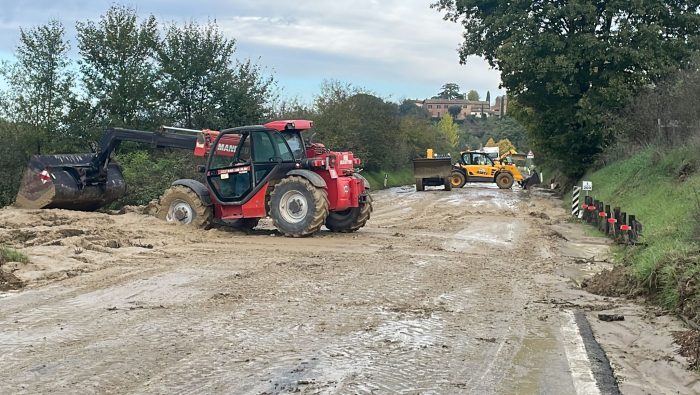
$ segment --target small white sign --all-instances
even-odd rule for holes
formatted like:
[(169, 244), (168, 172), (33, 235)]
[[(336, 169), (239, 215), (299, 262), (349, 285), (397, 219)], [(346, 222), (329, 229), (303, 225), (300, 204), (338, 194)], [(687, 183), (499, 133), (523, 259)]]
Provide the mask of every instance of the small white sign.
[(534, 153), (530, 150), (527, 155), (527, 158), (530, 159), (534, 159)]
[(591, 191), (592, 189), (592, 182), (590, 181), (583, 181), (582, 184), (582, 189), (585, 191)]

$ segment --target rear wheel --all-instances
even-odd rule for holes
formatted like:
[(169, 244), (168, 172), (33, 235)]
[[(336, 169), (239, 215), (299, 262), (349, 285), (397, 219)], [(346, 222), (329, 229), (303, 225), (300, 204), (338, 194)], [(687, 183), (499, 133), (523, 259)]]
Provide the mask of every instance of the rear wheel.
[(424, 191), (423, 181), (421, 178), (417, 178), (415, 179), (416, 187), (416, 191)]
[(514, 180), (513, 176), (509, 173), (501, 173), (496, 176), (496, 183), (500, 189), (509, 189), (513, 186)]
[(369, 220), (371, 211), (373, 210), (371, 196), (368, 194), (366, 202), (355, 208), (350, 208), (342, 211), (330, 212), (326, 220), (325, 224), (328, 229), (335, 232), (353, 232), (358, 230), (365, 225), (368, 220)]
[(179, 185), (168, 188), (161, 197), (159, 207), (155, 216), (166, 221), (205, 229), (211, 225), (213, 214), (212, 206), (205, 204), (193, 190), (185, 186)]
[(451, 173), (450, 180), (451, 186), (454, 188), (462, 188), (466, 183), (466, 178), (464, 174), (462, 172), (458, 171), (454, 171)]
[(297, 176), (291, 176), (282, 180), (276, 185), (270, 195), (270, 214), (277, 229), (286, 236), (299, 237), (308, 236), (319, 230), (326, 220), (329, 206), (326, 190), (315, 186), (305, 178)]

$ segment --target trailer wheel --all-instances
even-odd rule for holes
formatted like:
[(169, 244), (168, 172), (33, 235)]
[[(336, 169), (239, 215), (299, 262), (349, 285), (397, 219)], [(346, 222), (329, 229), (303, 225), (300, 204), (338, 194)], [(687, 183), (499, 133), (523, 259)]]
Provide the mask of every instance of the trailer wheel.
[(422, 178), (416, 178), (415, 181), (416, 187), (416, 191), (424, 191), (423, 181)]
[(319, 230), (326, 220), (329, 210), (329, 204), (326, 189), (315, 186), (305, 178), (298, 176), (290, 176), (278, 182), (270, 195), (270, 214), (277, 229), (286, 236), (297, 237), (309, 236)]
[(513, 177), (510, 173), (504, 173), (501, 173), (496, 176), (496, 183), (500, 189), (510, 189), (512, 186), (514, 182), (514, 178)]
[(450, 180), (451, 186), (454, 188), (462, 188), (466, 183), (466, 178), (464, 174), (462, 172), (458, 171), (452, 171), (451, 173)]
[(168, 188), (161, 197), (159, 207), (155, 216), (165, 221), (206, 229), (211, 225), (213, 215), (213, 211), (211, 206), (205, 204), (193, 190), (185, 186), (179, 185)]
[(351, 208), (341, 211), (329, 212), (325, 225), (330, 230), (334, 232), (344, 232), (342, 233), (354, 232), (363, 227), (369, 219), (373, 209), (371, 196), (368, 193), (366, 202), (355, 208)]

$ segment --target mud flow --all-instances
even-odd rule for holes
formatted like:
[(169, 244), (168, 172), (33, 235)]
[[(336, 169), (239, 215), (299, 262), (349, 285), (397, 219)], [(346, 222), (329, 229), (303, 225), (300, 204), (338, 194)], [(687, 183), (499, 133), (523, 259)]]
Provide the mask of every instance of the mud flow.
[[(51, 210), (0, 209), (0, 244), (21, 250), (31, 258), (28, 264), (9, 263), (1, 269), (21, 281), (22, 289), (0, 292), (0, 393), (247, 393), (254, 394), (307, 393), (351, 393), (528, 394), (613, 393), (596, 387), (597, 373), (577, 328), (577, 314), (583, 312), (609, 360), (622, 393), (700, 393), (697, 375), (686, 370), (687, 360), (675, 352), (672, 331), (682, 328), (677, 321), (621, 299), (593, 296), (578, 287), (586, 276), (609, 267), (606, 240), (586, 236), (578, 225), (569, 222), (562, 203), (548, 194), (470, 185), (447, 193), (439, 188), (418, 193), (411, 186), (373, 193), (375, 209), (366, 227), (353, 234), (332, 233), (324, 229), (313, 237), (301, 239), (282, 238), (265, 219), (250, 235), (220, 227), (206, 231), (171, 225), (137, 211), (119, 215)], [(598, 322), (597, 313), (624, 314), (625, 321)]]

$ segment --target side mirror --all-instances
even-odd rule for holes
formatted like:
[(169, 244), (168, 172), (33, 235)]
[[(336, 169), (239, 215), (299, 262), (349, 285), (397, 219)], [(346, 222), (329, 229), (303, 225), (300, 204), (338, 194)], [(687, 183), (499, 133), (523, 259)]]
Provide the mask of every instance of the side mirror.
[(196, 165), (195, 167), (195, 171), (199, 173), (205, 173), (206, 171), (206, 166), (202, 165)]

